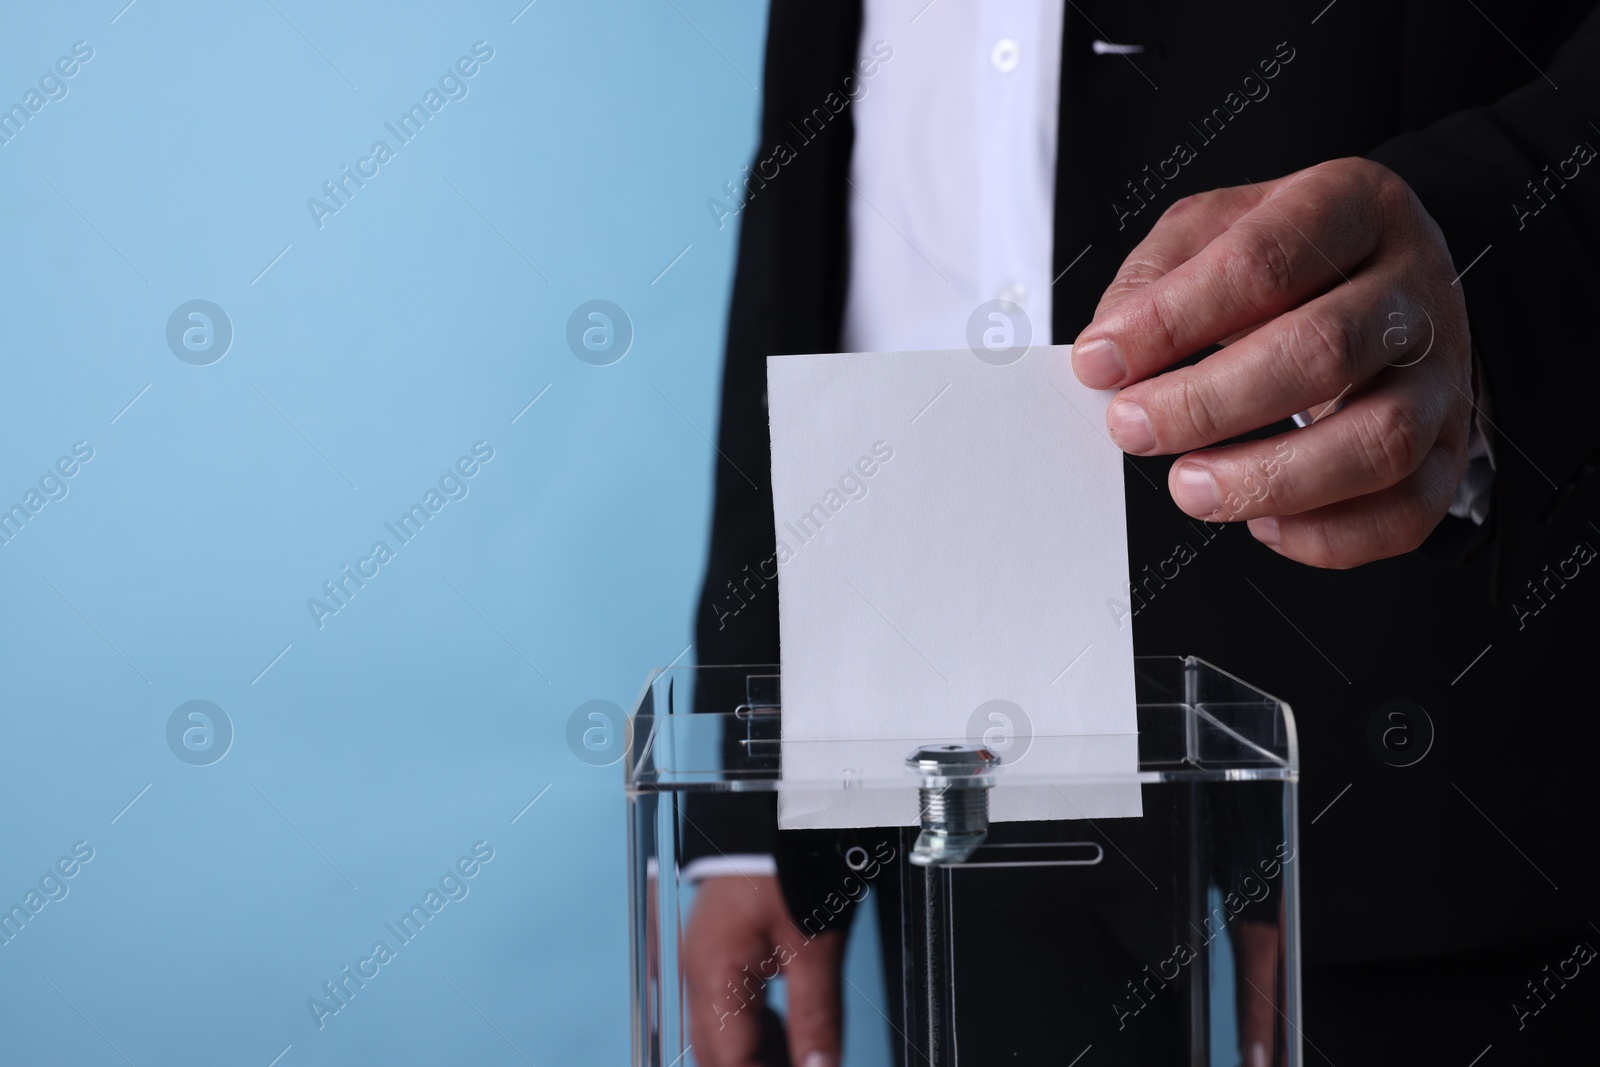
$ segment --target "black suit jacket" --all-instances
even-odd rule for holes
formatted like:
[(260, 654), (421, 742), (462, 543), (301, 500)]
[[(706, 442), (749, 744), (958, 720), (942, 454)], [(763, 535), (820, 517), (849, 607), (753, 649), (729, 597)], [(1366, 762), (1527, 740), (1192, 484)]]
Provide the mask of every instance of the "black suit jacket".
[[(1586, 783), (1600, 701), (1585, 658), (1594, 652), (1600, 567), (1577, 563), (1580, 542), (1600, 548), (1595, 308), (1600, 307), (1600, 160), (1572, 171), (1575, 145), (1600, 146), (1600, 17), (1591, 4), (1370, 0), (1312, 3), (1076, 0), (1065, 12), (1054, 245), (1057, 272), (1083, 253), (1051, 294), (1061, 341), (1086, 322), (1120, 262), (1169, 204), (1190, 192), (1272, 178), (1335, 157), (1366, 154), (1402, 174), (1440, 224), (1462, 277), (1475, 344), (1485, 366), (1498, 469), (1488, 527), (1447, 519), (1423, 551), (1344, 572), (1315, 570), (1275, 556), (1238, 527), (1208, 527), (1181, 514), (1165, 492), (1168, 459), (1129, 459), (1126, 488), (1132, 578), (1145, 579), (1185, 544), (1197, 555), (1174, 580), (1151, 583), (1133, 623), (1137, 652), (1197, 654), (1288, 700), (1296, 710), (1302, 750), (1303, 933), (1309, 963), (1423, 955), (1521, 940), (1575, 926), (1594, 913), (1596, 804)], [(777, 587), (750, 581), (774, 556), (764, 357), (838, 350), (848, 266), (846, 183), (853, 139), (849, 106), (803, 144), (792, 126), (840, 88), (859, 55), (860, 4), (774, 0), (769, 26), (758, 159), (786, 141), (797, 155), (745, 205), (729, 325), (718, 448), (760, 488), (719, 459), (708, 571), (695, 631), (701, 663), (777, 662)], [(1380, 762), (1368, 738), (1369, 721), (1382, 704), (1402, 698), (1426, 708), (1436, 733), (1426, 759), (1401, 769)], [(709, 810), (698, 821), (722, 852), (770, 850), (772, 830), (725, 824)], [(1245, 77), (1287, 54), (1266, 95), (1233, 112)], [(1182, 141), (1196, 154), (1173, 180), (1147, 180)], [(1094, 55), (1094, 38), (1146, 45), (1135, 57)]]

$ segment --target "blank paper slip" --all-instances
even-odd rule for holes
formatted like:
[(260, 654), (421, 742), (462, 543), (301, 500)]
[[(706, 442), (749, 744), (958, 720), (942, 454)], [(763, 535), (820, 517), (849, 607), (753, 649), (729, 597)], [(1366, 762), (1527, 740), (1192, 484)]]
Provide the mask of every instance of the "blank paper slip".
[[(1008, 366), (985, 363), (968, 350), (770, 357), (768, 375), (779, 580), (785, 778), (806, 780), (906, 774), (907, 791), (787, 790), (780, 797), (780, 825), (787, 828), (915, 824), (917, 818), (916, 780), (900, 764), (921, 742), (953, 740), (986, 744), (1026, 773), (1130, 774), (1137, 769), (1136, 704), (1130, 619), (1106, 605), (1125, 595), (1128, 571), (1121, 454), (1104, 434), (1104, 416), (1113, 392), (1086, 389), (1071, 374), (1070, 346), (1036, 347)], [(1137, 783), (1073, 786), (998, 786), (991, 795), (991, 819), (1006, 820), (1131, 816), (1141, 813)]]

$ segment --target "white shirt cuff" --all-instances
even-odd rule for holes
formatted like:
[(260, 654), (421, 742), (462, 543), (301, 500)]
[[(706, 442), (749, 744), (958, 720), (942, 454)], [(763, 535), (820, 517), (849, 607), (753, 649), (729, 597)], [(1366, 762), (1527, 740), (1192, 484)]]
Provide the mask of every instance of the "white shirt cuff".
[(771, 855), (753, 854), (724, 855), (704, 856), (691, 861), (681, 869), (681, 881), (695, 882), (712, 877), (736, 875), (747, 877), (771, 877), (777, 874), (775, 858)]
[(1481, 526), (1486, 520), (1489, 511), (1492, 487), (1496, 466), (1486, 433), (1481, 430), (1479, 417), (1475, 415), (1469, 430), (1468, 449), (1468, 465), (1457, 487), (1455, 498), (1449, 509), (1449, 514), (1459, 518), (1470, 518), (1473, 523)]

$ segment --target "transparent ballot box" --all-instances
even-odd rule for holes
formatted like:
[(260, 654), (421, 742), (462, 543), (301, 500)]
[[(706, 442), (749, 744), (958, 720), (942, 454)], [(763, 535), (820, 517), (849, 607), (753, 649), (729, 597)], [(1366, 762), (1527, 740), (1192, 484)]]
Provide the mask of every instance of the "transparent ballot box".
[[(1300, 1065), (1298, 932), (1297, 751), (1293, 715), (1285, 703), (1196, 658), (1137, 659), (1138, 757), (1110, 763), (1094, 757), (1105, 738), (1031, 736), (1024, 717), (1000, 710), (974, 717), (975, 736), (864, 742), (782, 742), (781, 681), (776, 667), (674, 668), (652, 674), (630, 716), (624, 774), (628, 808), (634, 1065), (672, 1067), (737, 1062), (802, 1066), (837, 1012), (844, 1067), (1040, 1064)], [(814, 811), (832, 798), (894, 824), (851, 829), (779, 829), (779, 812)], [(1080, 818), (990, 820), (990, 804), (1029, 790), (1057, 796)], [(1136, 816), (1107, 817), (1106, 798), (1131, 799)]]

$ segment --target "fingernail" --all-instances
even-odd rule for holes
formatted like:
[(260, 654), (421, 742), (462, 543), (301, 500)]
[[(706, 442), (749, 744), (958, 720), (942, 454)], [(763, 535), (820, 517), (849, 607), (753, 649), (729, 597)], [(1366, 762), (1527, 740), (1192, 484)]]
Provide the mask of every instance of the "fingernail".
[(1216, 512), (1220, 507), (1221, 503), (1214, 477), (1206, 470), (1198, 465), (1188, 464), (1177, 469), (1173, 491), (1174, 500), (1180, 508), (1191, 515), (1202, 518)]
[(1130, 400), (1118, 399), (1111, 404), (1107, 417), (1109, 429), (1114, 442), (1125, 452), (1141, 454), (1154, 449), (1156, 442), (1155, 435), (1151, 421), (1142, 407)]
[(802, 1067), (833, 1067), (834, 1059), (831, 1055), (819, 1050), (810, 1052), (805, 1058)]
[(1248, 1067), (1270, 1067), (1270, 1059), (1266, 1045), (1261, 1042), (1255, 1042), (1250, 1045), (1248, 1060)]
[(1110, 388), (1122, 380), (1126, 373), (1126, 365), (1114, 341), (1102, 337), (1073, 348), (1072, 359), (1076, 375), (1083, 384), (1092, 388)]
[(1279, 521), (1276, 517), (1267, 516), (1248, 520), (1247, 525), (1252, 536), (1261, 543), (1276, 550), (1280, 546), (1281, 540)]

